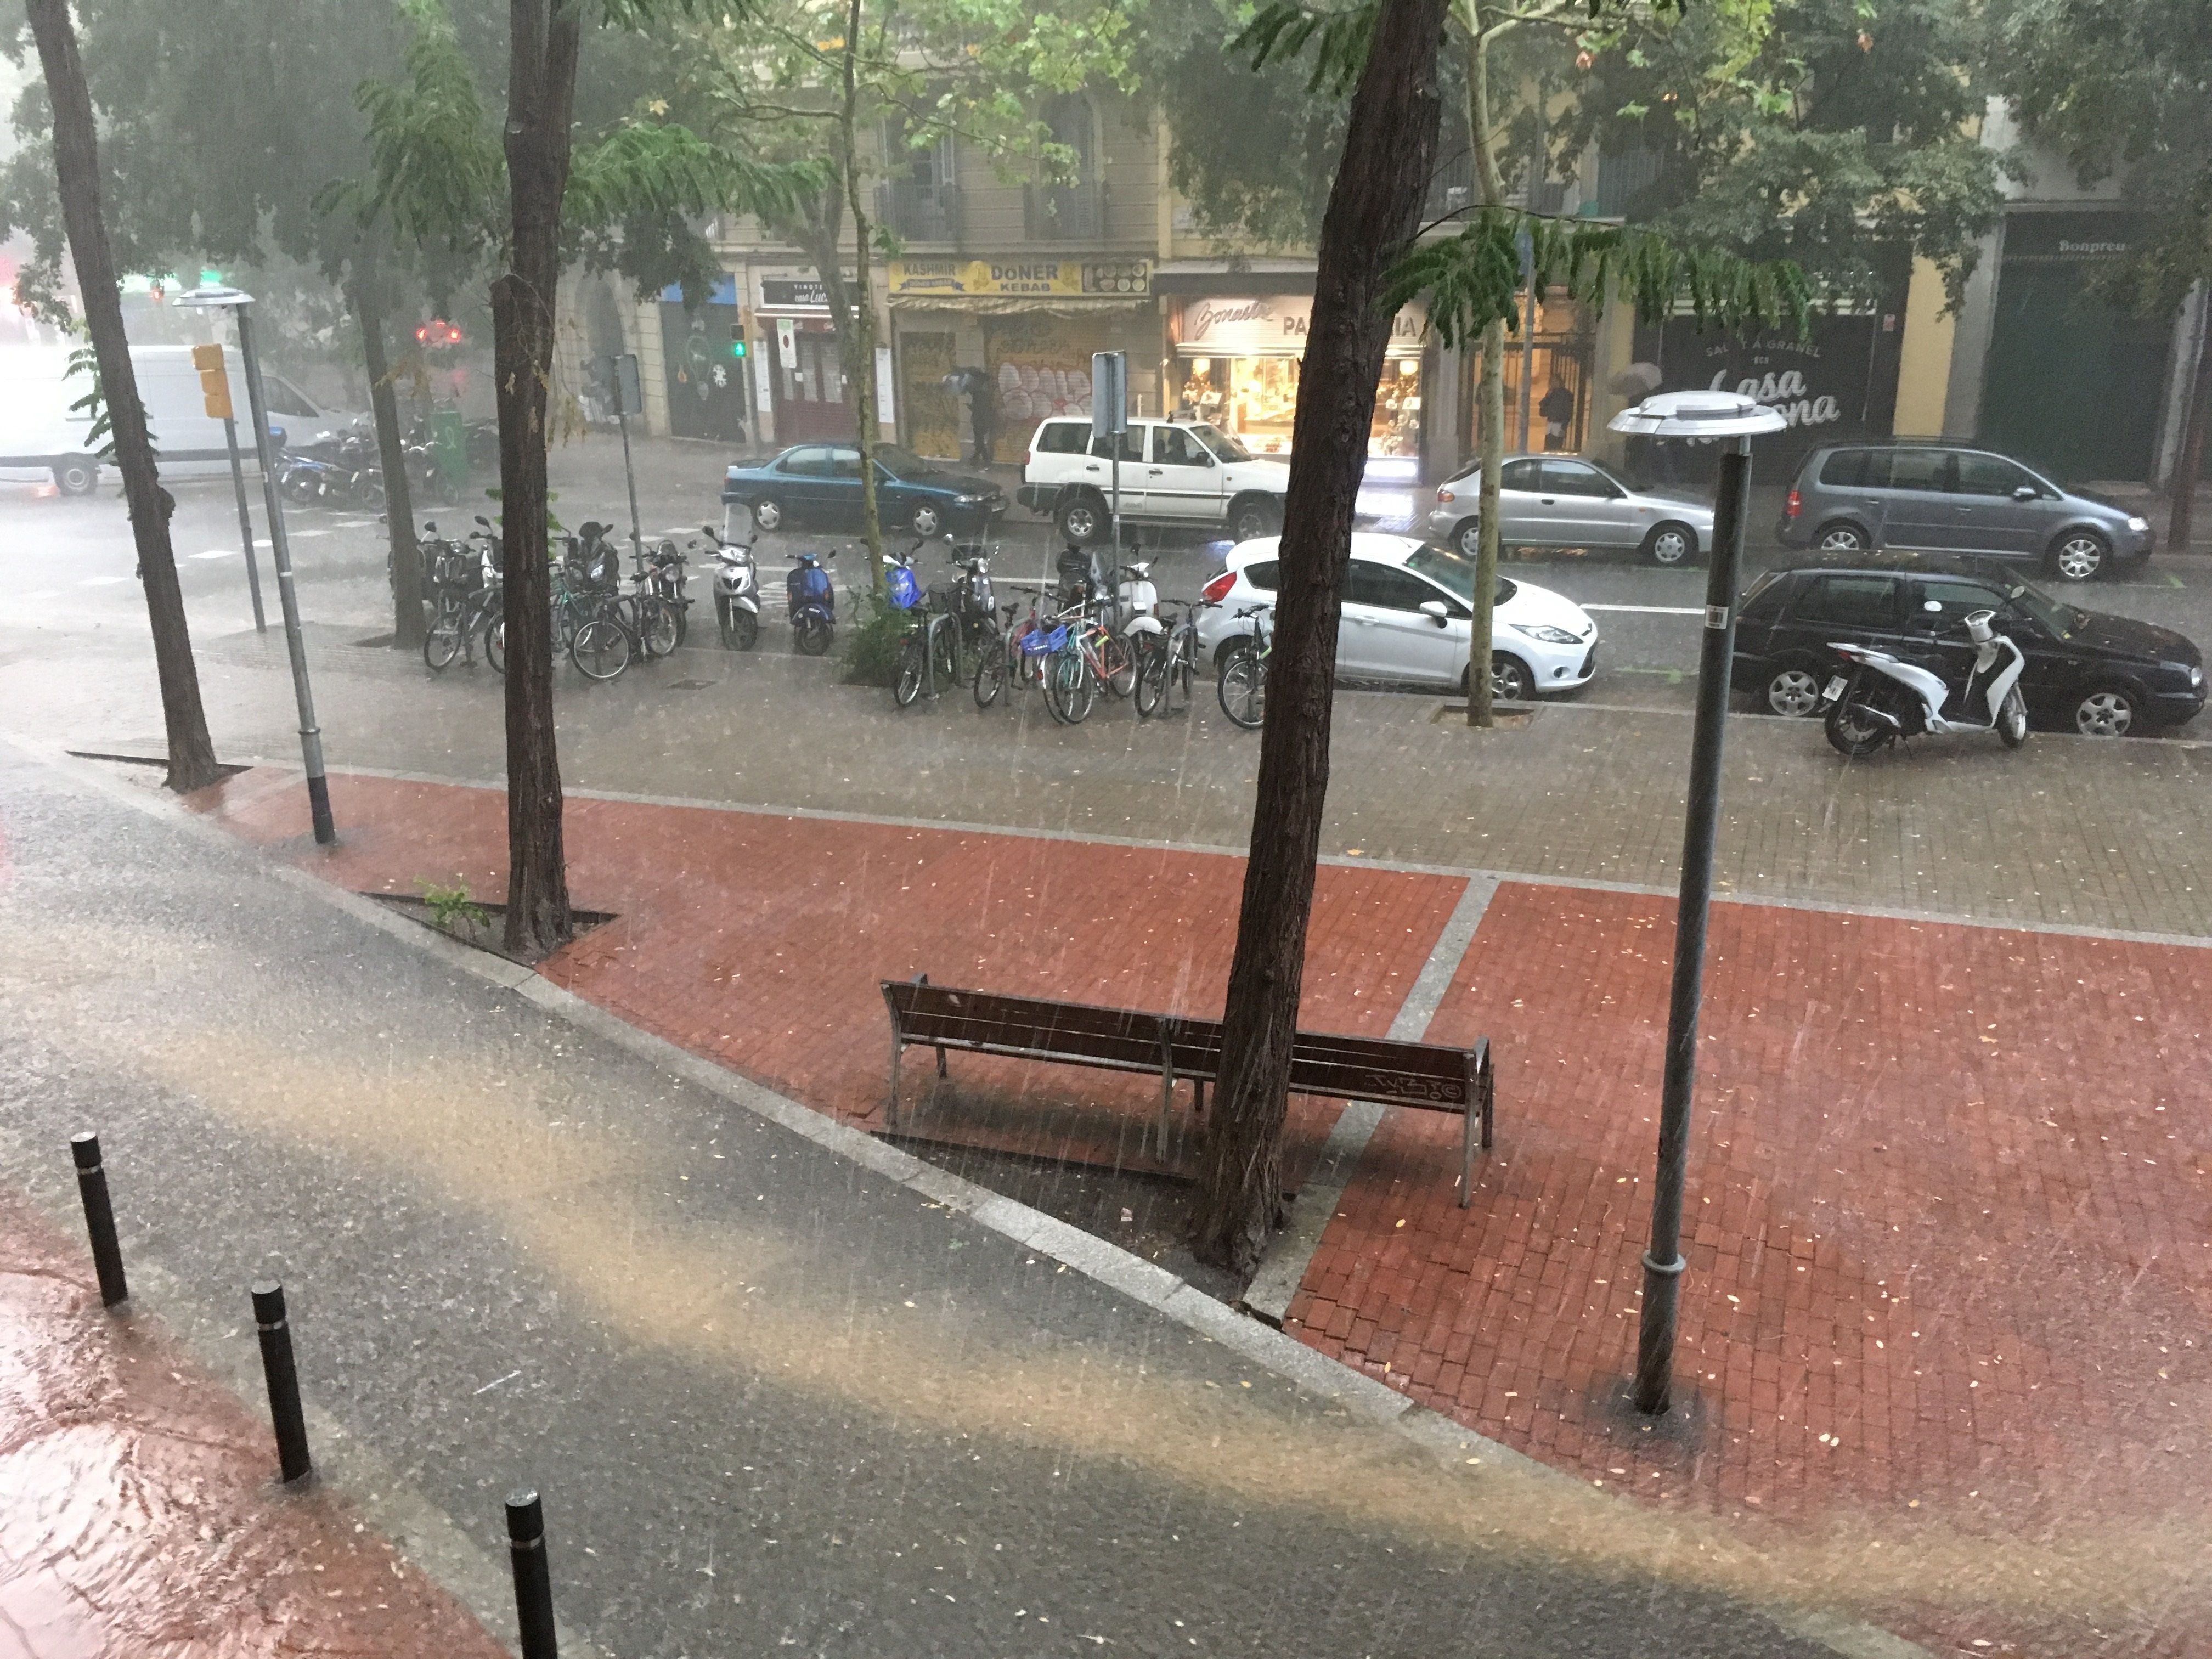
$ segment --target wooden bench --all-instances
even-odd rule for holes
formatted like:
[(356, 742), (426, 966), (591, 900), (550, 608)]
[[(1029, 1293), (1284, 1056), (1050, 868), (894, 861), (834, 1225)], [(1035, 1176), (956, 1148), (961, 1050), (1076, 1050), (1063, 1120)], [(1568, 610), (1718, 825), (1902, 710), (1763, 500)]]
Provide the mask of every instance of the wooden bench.
[[(892, 1028), (889, 1127), (898, 1128), (903, 1049), (911, 1045), (934, 1048), (939, 1076), (945, 1076), (948, 1049), (1157, 1075), (1161, 1081), (1158, 1146), (1164, 1155), (1176, 1081), (1192, 1085), (1194, 1112), (1203, 1112), (1205, 1087), (1218, 1079), (1222, 1025), (1217, 1021), (930, 985), (926, 974), (910, 981), (880, 981)], [(1294, 1037), (1289, 1092), (1460, 1114), (1463, 1118), (1460, 1207), (1469, 1206), (1474, 1151), (1492, 1146), (1495, 1078), (1486, 1038), (1468, 1049), (1407, 1042), (1300, 1031)]]

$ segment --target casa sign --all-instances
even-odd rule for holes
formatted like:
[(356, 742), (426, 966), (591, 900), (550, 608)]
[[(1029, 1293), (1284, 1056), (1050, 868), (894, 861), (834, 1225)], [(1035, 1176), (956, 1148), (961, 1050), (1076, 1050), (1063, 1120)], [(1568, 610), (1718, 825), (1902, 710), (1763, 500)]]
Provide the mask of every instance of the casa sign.
[[(1176, 337), (1178, 355), (1193, 357), (1302, 356), (1310, 331), (1313, 300), (1308, 295), (1256, 297), (1207, 297), (1183, 301)], [(1407, 307), (1395, 315), (1387, 355), (1394, 358), (1419, 357), (1425, 343), (1425, 316), (1419, 307)]]

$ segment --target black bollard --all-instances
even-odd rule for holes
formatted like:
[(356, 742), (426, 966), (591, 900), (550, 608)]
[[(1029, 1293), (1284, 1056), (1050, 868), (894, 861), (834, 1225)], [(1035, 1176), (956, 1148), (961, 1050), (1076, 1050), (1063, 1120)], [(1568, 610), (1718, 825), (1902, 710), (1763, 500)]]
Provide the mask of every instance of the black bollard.
[(274, 1281), (254, 1284), (251, 1294), (265, 1373), (283, 1481), (289, 1484), (306, 1477), (313, 1470), (282, 1286)]
[(97, 1134), (88, 1131), (72, 1136), (70, 1143), (103, 1305), (112, 1308), (128, 1300), (128, 1291)]
[(526, 1490), (510, 1494), (505, 1501), (516, 1597), (521, 1659), (557, 1659), (557, 1644), (540, 1497), (536, 1492)]

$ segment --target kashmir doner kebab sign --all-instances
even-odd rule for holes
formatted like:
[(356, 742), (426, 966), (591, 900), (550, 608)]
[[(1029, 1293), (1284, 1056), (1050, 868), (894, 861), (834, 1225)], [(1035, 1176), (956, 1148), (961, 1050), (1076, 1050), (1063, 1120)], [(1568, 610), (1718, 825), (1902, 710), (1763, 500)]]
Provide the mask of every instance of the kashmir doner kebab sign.
[[(1282, 295), (1255, 297), (1211, 296), (1184, 301), (1179, 317), (1176, 346), (1179, 356), (1197, 357), (1303, 356), (1310, 331), (1313, 301), (1311, 296)], [(1409, 306), (1395, 315), (1387, 355), (1395, 358), (1420, 356), (1425, 339), (1425, 317), (1420, 307)]]
[(965, 259), (914, 258), (889, 262), (887, 291), (896, 296), (942, 295), (952, 299), (966, 297), (1133, 297), (1147, 295), (1151, 290), (1151, 264), (1146, 260), (1103, 261), (1048, 258)]

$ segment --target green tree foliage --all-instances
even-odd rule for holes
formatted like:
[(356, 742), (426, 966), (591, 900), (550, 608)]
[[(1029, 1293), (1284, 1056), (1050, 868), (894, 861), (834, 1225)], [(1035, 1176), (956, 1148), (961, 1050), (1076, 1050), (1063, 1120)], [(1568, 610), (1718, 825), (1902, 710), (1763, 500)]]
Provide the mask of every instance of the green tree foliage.
[(1648, 157), (1652, 179), (1618, 204), (1631, 222), (1663, 231), (1685, 245), (1726, 249), (1748, 259), (1791, 259), (1820, 292), (1870, 295), (1898, 281), (1907, 253), (1929, 258), (1942, 271), (1954, 301), (1972, 264), (1975, 247), (2002, 212), (2000, 159), (1973, 136), (1984, 93), (1970, 72), (1982, 53), (1981, 9), (1972, 0), (1719, 0), (1674, 13), (1629, 11), (1582, 40), (1570, 105), (1550, 125), (1552, 151), (1570, 163), (1594, 142), (1606, 155)]

